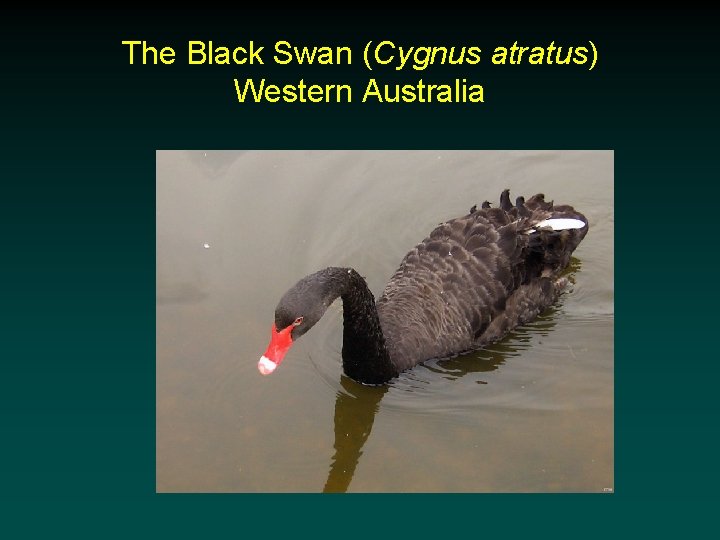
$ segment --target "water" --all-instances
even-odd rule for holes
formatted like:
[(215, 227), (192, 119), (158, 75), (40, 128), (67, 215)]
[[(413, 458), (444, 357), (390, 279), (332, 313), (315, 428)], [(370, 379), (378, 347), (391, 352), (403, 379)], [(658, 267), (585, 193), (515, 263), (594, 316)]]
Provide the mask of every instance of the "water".
[[(240, 152), (170, 151), (157, 153), (157, 488), (158, 492), (601, 492), (613, 489), (613, 363), (614, 359), (613, 204), (613, 152), (453, 151), (258, 151)], [(544, 192), (549, 200), (572, 204), (590, 219), (590, 232), (575, 253), (570, 274), (574, 286), (554, 308), (486, 350), (450, 360), (429, 362), (405, 373), (386, 387), (362, 387), (341, 373), (342, 303), (333, 304), (323, 319), (291, 349), (284, 363), (269, 377), (259, 375), (255, 364), (267, 346), (276, 302), (299, 278), (327, 266), (354, 266), (366, 279), (377, 297), (406, 252), (443, 220), (464, 214), (474, 204), (496, 199), (506, 186), (513, 196)]]

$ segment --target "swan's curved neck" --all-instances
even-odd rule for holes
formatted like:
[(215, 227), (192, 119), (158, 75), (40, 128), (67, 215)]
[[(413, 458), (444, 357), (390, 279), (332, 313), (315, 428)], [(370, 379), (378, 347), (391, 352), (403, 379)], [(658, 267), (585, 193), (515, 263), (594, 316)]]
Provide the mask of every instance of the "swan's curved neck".
[(343, 315), (344, 323), (342, 356), (344, 373), (355, 380), (367, 384), (383, 384), (399, 374), (391, 362), (385, 343), (385, 340), (378, 316), (374, 298), (365, 281), (353, 268), (338, 269), (344, 274), (343, 285), (340, 295), (343, 302)]

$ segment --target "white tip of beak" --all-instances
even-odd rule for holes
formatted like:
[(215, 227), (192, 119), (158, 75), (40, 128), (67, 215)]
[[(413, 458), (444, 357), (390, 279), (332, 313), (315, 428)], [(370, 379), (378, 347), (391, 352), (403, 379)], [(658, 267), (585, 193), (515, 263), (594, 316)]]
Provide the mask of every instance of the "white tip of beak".
[(269, 375), (277, 368), (277, 364), (268, 358), (264, 356), (262, 356), (258, 363), (258, 368), (259, 372), (263, 375)]

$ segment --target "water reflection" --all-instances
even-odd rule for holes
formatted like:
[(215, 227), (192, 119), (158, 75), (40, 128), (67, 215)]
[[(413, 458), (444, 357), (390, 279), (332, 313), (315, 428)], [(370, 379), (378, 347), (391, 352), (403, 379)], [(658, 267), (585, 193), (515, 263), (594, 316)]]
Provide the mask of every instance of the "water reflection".
[(340, 378), (343, 390), (337, 391), (334, 416), (335, 450), (327, 480), (323, 489), (323, 493), (345, 493), (352, 479), (364, 445), (371, 431), (382, 398), (389, 389), (388, 385), (376, 386), (367, 386), (357, 383), (344, 375)]

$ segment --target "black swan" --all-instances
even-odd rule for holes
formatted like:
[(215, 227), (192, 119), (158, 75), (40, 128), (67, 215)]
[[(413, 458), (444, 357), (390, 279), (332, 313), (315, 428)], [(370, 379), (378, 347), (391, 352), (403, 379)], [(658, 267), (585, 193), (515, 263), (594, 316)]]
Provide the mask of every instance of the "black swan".
[(376, 302), (364, 279), (352, 268), (329, 267), (303, 278), (282, 297), (276, 309), (270, 344), (258, 364), (259, 372), (268, 376), (280, 364), (291, 345), (317, 322), (335, 299), (342, 297), (344, 324), (342, 358), (344, 374), (363, 384), (383, 384), (422, 361), (453, 356), (482, 347), (498, 340), (515, 327), (528, 322), (556, 301), (568, 280), (558, 276), (568, 264), (572, 253), (588, 232), (588, 220), (570, 206), (545, 202), (544, 195), (538, 194), (527, 200), (519, 196), (513, 206), (507, 189), (501, 193), (499, 208), (494, 208), (486, 201), (479, 209), (474, 205), (467, 215), (442, 223), (406, 255)]

